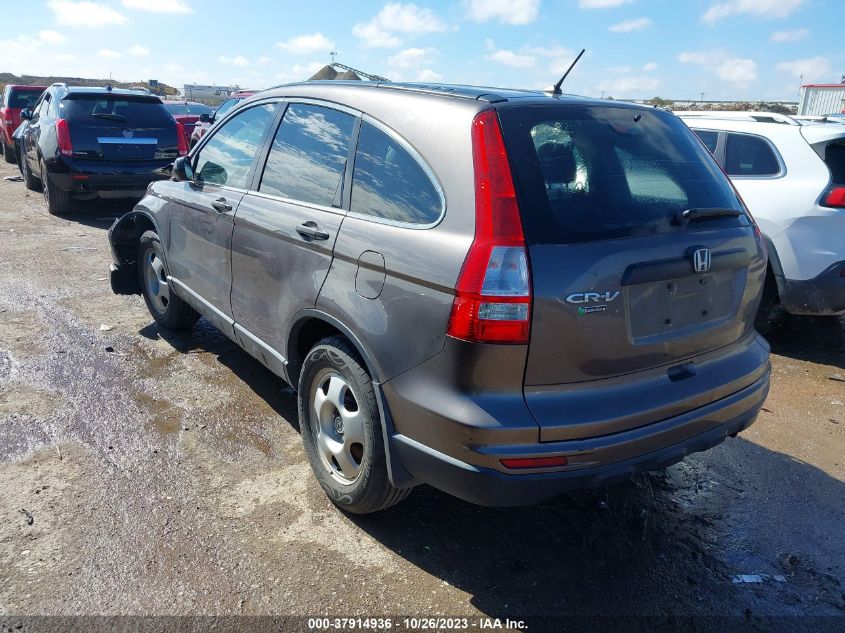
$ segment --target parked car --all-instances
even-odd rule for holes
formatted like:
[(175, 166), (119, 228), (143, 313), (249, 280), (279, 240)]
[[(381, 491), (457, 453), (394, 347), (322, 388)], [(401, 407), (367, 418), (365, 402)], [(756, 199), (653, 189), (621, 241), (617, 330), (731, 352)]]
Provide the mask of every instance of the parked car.
[(423, 482), (477, 504), (516, 505), (540, 501), (574, 487), (594, 487), (667, 466), (736, 434), (753, 422), (769, 390), (769, 347), (753, 326), (765, 277), (766, 255), (761, 235), (729, 181), (689, 129), (670, 112), (630, 104), (518, 91), (406, 84), (340, 85), (328, 83), (286, 86), (262, 92), (230, 109), (190, 154), (174, 163), (171, 180), (154, 183), (137, 207), (110, 227), (113, 290), (142, 293), (154, 320), (164, 329), (189, 329), (201, 315), (298, 391), (299, 428), (312, 470), (331, 500), (346, 511), (366, 514), (394, 504)]
[(776, 305), (780, 304), (789, 313), (800, 315), (832, 315), (845, 313), (845, 245), (841, 237), (845, 230), (845, 130), (840, 123), (800, 122), (789, 116), (770, 113), (711, 113), (680, 113), (681, 117), (698, 135), (730, 177), (757, 221), (768, 243), (769, 269), (758, 324), (762, 326)]
[(189, 146), (191, 149), (202, 138), (214, 122), (222, 118), (230, 109), (243, 100), (255, 94), (258, 91), (249, 90), (245, 90), (231, 93), (228, 99), (221, 104), (213, 113), (200, 116), (191, 134)]
[(181, 124), (175, 121), (158, 97), (127, 90), (107, 88), (69, 87), (64, 84), (54, 84), (47, 89), (32, 110), (26, 110), (21, 114), (28, 122), (21, 139), (23, 176), (27, 187), (34, 190), (42, 189), (50, 214), (68, 214), (74, 200), (100, 198), (141, 198), (150, 182), (169, 177), (168, 169), (177, 157), (187, 154), (187, 145)]
[(195, 127), (203, 114), (209, 117), (213, 114), (213, 109), (202, 103), (186, 101), (174, 101), (168, 100), (163, 102), (176, 121), (182, 124), (187, 144), (189, 143)]
[(41, 86), (7, 85), (0, 99), (0, 141), (0, 150), (3, 154), (7, 163), (15, 164), (17, 160), (12, 134), (21, 123), (20, 114), (22, 110), (29, 108), (35, 103), (47, 87)]

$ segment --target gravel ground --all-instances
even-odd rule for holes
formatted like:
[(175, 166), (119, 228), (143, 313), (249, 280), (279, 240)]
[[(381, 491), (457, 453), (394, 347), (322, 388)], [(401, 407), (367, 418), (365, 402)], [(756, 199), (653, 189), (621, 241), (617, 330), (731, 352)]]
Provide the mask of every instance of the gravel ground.
[[(157, 329), (139, 297), (114, 296), (109, 289), (107, 229), (114, 217), (129, 208), (95, 206), (65, 220), (48, 216), (41, 195), (0, 178), (0, 611), (10, 631), (15, 617), (38, 615), (298, 615), (303, 616), (464, 615), (477, 627), (481, 617), (565, 616), (568, 622), (610, 622), (613, 616), (644, 616), (643, 625), (719, 629), (726, 621), (764, 630), (815, 630), (845, 626), (845, 381), (845, 331), (839, 320), (776, 316), (766, 333), (773, 345), (772, 392), (758, 422), (738, 437), (673, 467), (608, 489), (571, 494), (543, 506), (503, 510), (477, 507), (421, 486), (402, 504), (374, 517), (345, 516), (330, 504), (313, 480), (301, 449), (294, 392), (202, 320), (193, 334), (177, 335)], [(735, 583), (739, 574), (760, 574), (762, 582)], [(2, 164), (0, 177), (16, 175), (13, 167)]]

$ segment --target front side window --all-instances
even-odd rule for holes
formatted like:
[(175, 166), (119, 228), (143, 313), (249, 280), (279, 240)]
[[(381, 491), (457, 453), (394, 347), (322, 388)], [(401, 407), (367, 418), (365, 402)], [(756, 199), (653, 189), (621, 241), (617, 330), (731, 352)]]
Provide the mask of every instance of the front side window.
[(291, 104), (286, 111), (273, 142), (259, 188), (261, 192), (323, 206), (339, 206), (342, 180), (348, 157), (355, 117), (349, 114), (320, 106), (304, 104)]
[(356, 155), (353, 178), (350, 211), (362, 214), (405, 223), (429, 225), (438, 219), (442, 210), (442, 202), (439, 192), (421, 165), (398, 141), (369, 123), (364, 122), (361, 128)]
[(201, 150), (197, 158), (195, 170), (199, 182), (239, 188), (247, 188), (250, 169), (268, 129), (275, 115), (276, 104), (264, 104), (244, 110), (229, 120), (217, 130)]
[(695, 133), (711, 153), (715, 155), (717, 149), (718, 139), (718, 132), (702, 130), (694, 130)]
[(774, 176), (779, 174), (781, 170), (780, 165), (771, 146), (764, 139), (751, 135), (728, 133), (727, 138), (725, 167), (729, 176)]

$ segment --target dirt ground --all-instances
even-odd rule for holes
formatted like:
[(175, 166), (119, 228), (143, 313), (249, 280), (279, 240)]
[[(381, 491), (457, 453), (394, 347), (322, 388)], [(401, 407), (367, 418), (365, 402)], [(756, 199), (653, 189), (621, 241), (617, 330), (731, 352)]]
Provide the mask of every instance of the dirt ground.
[[(580, 492), (537, 507), (502, 509), (479, 508), (422, 486), (405, 502), (377, 516), (353, 517), (335, 510), (315, 483), (301, 449), (294, 392), (202, 320), (194, 334), (176, 335), (157, 329), (139, 297), (114, 296), (109, 289), (107, 228), (126, 208), (91, 207), (65, 220), (48, 216), (41, 195), (25, 190), (23, 183), (0, 180), (0, 616), (55, 615), (290, 615), (313, 616), (437, 615), (512, 618), (561, 615), (573, 622), (621, 616), (669, 630), (683, 622), (693, 630), (721, 630), (720, 621), (738, 622), (762, 630), (815, 630), (845, 626), (845, 384), (845, 337), (841, 321), (777, 316), (766, 333), (773, 346), (772, 392), (757, 423), (736, 438), (667, 470), (604, 490)], [(733, 582), (741, 574), (761, 574), (760, 582)], [(17, 174), (12, 166), (1, 164), (0, 178)]]

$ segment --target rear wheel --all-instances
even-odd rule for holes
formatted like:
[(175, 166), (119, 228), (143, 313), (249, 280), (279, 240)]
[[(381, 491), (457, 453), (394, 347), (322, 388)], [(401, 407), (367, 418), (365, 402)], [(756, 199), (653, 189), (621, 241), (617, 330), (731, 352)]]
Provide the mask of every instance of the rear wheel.
[(6, 163), (12, 164), (16, 164), (16, 155), (14, 146), (7, 145), (3, 141), (3, 152), (4, 158)]
[(43, 160), (40, 165), (40, 170), (42, 189), (45, 201), (49, 214), (60, 216), (69, 214), (72, 210), (73, 202), (69, 193), (60, 190), (51, 183)]
[(375, 392), (370, 375), (357, 359), (357, 355), (346, 339), (336, 336), (323, 339), (308, 353), (300, 374), (298, 400), (300, 429), (306, 454), (319, 483), (331, 501), (344, 510), (358, 514), (372, 513), (389, 507), (405, 499), (412, 490), (395, 488), (389, 480), (383, 436)]
[(141, 236), (137, 258), (139, 279), (144, 299), (151, 314), (159, 325), (170, 330), (188, 330), (196, 323), (200, 315), (172, 292), (163, 254), (163, 250), (158, 235), (153, 231), (147, 231)]
[(25, 156), (24, 158), (23, 156), (21, 169), (25, 185), (28, 190), (35, 191), (40, 191), (42, 182), (32, 173)]

